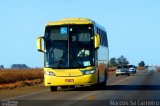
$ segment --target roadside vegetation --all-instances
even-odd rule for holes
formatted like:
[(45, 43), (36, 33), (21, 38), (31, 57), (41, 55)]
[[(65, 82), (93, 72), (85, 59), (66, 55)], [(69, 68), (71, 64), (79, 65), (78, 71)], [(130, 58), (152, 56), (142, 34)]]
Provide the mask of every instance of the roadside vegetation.
[(116, 71), (116, 67), (109, 67), (109, 72), (112, 72)]
[(38, 84), (41, 84), (43, 81), (43, 70), (41, 69), (0, 69), (0, 89), (7, 88), (11, 88), (9, 89), (15, 88), (21, 86), (30, 86)]
[(159, 68), (158, 66), (157, 71), (160, 72), (160, 67)]

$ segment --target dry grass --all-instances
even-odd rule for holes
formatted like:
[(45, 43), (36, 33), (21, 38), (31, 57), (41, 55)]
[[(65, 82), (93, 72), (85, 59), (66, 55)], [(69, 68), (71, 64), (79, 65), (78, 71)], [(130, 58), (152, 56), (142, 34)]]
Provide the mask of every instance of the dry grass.
[(44, 83), (43, 82), (43, 79), (33, 79), (35, 80), (30, 80), (20, 81), (13, 83), (0, 84), (0, 89), (12, 89), (21, 87), (30, 86), (34, 86), (40, 84)]
[(116, 67), (109, 67), (109, 72), (112, 72), (116, 71)]
[(108, 72), (109, 76), (114, 74), (116, 70), (116, 67), (109, 67), (109, 72), (108, 70), (109, 74)]
[(145, 67), (138, 67), (136, 68), (140, 71), (145, 70)]
[(158, 66), (157, 71), (160, 72), (160, 67), (159, 68)]
[(39, 79), (43, 79), (43, 70), (41, 69), (2, 69), (4, 70), (0, 70), (0, 84), (13, 83), (20, 81), (30, 80)]

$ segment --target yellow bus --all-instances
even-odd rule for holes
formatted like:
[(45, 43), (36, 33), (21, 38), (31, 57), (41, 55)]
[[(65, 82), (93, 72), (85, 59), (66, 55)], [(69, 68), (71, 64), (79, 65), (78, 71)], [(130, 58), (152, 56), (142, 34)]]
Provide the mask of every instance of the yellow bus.
[(44, 82), (45, 86), (50, 86), (50, 90), (52, 91), (56, 91), (58, 86), (62, 88), (80, 85), (89, 85), (99, 87), (105, 87), (107, 79), (108, 71), (109, 57), (109, 53), (107, 35), (105, 28), (96, 23), (96, 22), (86, 18), (67, 18), (62, 20), (54, 22), (50, 22), (46, 25), (45, 29), (44, 36), (39, 37), (37, 40), (37, 47), (38, 51), (40, 51), (44, 53)]

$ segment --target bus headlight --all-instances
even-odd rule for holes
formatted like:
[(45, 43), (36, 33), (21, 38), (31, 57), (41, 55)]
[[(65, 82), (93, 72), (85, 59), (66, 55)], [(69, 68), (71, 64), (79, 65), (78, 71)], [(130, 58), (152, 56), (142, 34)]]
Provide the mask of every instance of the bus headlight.
[(54, 76), (56, 75), (52, 72), (46, 71), (45, 74), (50, 76)]
[(86, 74), (84, 75), (91, 74), (95, 73), (95, 70), (87, 70), (83, 73)]

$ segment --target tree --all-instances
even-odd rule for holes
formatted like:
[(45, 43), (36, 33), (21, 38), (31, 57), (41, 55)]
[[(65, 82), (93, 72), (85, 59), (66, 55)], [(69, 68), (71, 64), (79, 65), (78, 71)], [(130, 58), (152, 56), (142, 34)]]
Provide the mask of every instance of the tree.
[(117, 61), (118, 60), (114, 57), (110, 59), (110, 66), (113, 67), (117, 66), (118, 65)]
[(12, 64), (11, 67), (13, 69), (23, 69), (30, 68), (25, 64)]
[(117, 59), (118, 65), (125, 65), (129, 64), (129, 61), (122, 55), (118, 58)]
[(4, 69), (4, 66), (2, 65), (0, 65), (0, 69)]
[(145, 67), (145, 63), (146, 62), (142, 61), (137, 65), (140, 67)]

